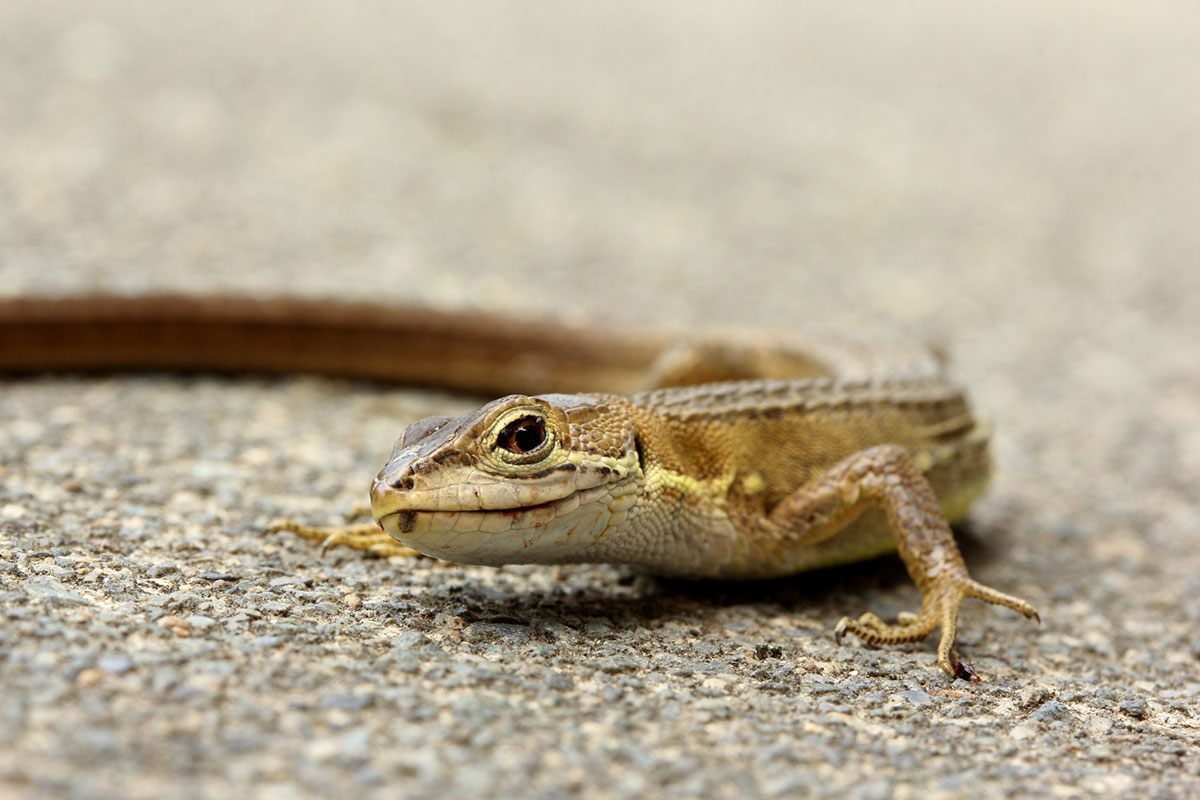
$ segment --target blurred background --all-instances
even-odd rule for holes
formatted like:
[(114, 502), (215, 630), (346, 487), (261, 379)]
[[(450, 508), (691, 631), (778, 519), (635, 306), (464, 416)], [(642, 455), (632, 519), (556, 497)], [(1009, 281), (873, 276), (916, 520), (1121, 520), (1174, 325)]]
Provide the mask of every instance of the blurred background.
[[(1196, 294), (1200, 164), (1200, 20), (1185, 3), (921, 3), (853, 8), (839, 3), (462, 3), (225, 2), (55, 2), (6, 2), (0, 12), (0, 292), (61, 291), (89, 285), (128, 290), (171, 287), (403, 298), (541, 313), (576, 310), (618, 318), (897, 325), (969, 335), (982, 316), (1018, 320), (1048, 312), (1082, 333), (1114, 309), (1156, 310)], [(1084, 293), (1107, 307), (1099, 320), (1079, 302)], [(1153, 293), (1169, 275), (1175, 291)]]

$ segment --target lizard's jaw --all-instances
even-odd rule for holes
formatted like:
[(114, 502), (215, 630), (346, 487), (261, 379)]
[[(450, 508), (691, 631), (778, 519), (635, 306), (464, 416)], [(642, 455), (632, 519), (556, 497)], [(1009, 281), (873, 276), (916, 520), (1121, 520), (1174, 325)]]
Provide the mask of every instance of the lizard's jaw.
[(378, 523), (394, 539), (424, 554), (457, 563), (479, 564), (530, 563), (557, 563), (588, 560), (586, 551), (599, 540), (610, 526), (623, 520), (636, 496), (636, 487), (608, 484), (579, 490), (563, 498), (533, 505), (504, 509), (476, 510), (424, 510), (411, 507), (411, 499), (377, 480), (372, 491), (372, 507)]

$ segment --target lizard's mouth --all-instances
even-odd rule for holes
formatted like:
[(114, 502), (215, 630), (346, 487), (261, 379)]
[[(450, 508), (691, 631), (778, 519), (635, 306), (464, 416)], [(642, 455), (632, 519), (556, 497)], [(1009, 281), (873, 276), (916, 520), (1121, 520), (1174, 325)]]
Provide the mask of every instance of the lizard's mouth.
[[(386, 529), (390, 529), (389, 521), (394, 519), (394, 524), (401, 536), (417, 532), (419, 522), (441, 523), (464, 532), (480, 530), (487, 532), (501, 533), (516, 527), (528, 527), (522, 523), (527, 515), (542, 516), (538, 513), (553, 509), (560, 501), (552, 501), (529, 506), (484, 510), (429, 510), (409, 509), (388, 513), (377, 521)], [(510, 524), (485, 526), (485, 522)], [(441, 526), (431, 525), (423, 527), (435, 528)], [(535, 525), (545, 520), (539, 518)], [(486, 528), (498, 528), (494, 530), (483, 530)]]
[(371, 508), (377, 522), (389, 530), (392, 524), (401, 535), (413, 533), (432, 524), (437, 530), (449, 526), (461, 532), (481, 530), (492, 533), (501, 533), (514, 528), (545, 522), (572, 506), (577, 506), (581, 496), (601, 487), (579, 488), (572, 479), (552, 483), (473, 486), (452, 484), (447, 486), (416, 489), (409, 487), (398, 488), (377, 477), (371, 488)]
[(608, 492), (608, 487), (600, 486), (576, 491), (562, 498), (536, 504), (495, 509), (459, 509), (377, 508), (376, 513), (383, 511), (376, 521), (395, 538), (403, 541), (408, 537), (429, 533), (477, 533), (494, 535), (532, 530), (548, 526), (558, 520), (572, 515), (581, 508), (608, 506), (601, 500)]
[(604, 499), (608, 488), (601, 486), (577, 491), (564, 498), (534, 505), (503, 509), (475, 510), (424, 510), (408, 508), (391, 511), (384, 509), (376, 521), (392, 538), (426, 555), (459, 563), (488, 564), (515, 563), (551, 563), (579, 560), (579, 552), (606, 530), (612, 511)]

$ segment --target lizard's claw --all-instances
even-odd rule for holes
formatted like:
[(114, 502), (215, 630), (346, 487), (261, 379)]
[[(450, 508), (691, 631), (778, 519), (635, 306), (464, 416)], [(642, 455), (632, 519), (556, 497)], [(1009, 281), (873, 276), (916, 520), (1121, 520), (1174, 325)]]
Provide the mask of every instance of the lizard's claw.
[(396, 556), (419, 557), (420, 553), (397, 542), (373, 524), (338, 526), (305, 526), (286, 519), (277, 521), (270, 526), (269, 532), (285, 531), (320, 543), (322, 556), (332, 547), (343, 545), (382, 557)]
[(964, 575), (947, 575), (929, 586), (919, 614), (901, 613), (897, 625), (890, 625), (871, 612), (865, 612), (856, 621), (844, 616), (835, 627), (835, 639), (839, 644), (848, 631), (867, 643), (887, 645), (920, 641), (940, 626), (941, 634), (938, 650), (938, 666), (951, 677), (957, 673), (951, 656), (956, 633), (958, 612), (964, 599), (974, 597), (992, 604), (1005, 606), (1039, 622), (1040, 617), (1034, 607), (1020, 598), (999, 592), (975, 581)]

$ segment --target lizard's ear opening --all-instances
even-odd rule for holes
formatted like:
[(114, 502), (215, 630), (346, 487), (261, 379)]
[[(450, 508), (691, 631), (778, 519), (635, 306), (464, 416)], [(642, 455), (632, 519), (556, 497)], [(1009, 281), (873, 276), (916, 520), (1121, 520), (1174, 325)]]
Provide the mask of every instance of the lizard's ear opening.
[(639, 466), (644, 470), (646, 465), (645, 462), (646, 460), (644, 447), (642, 439), (639, 433), (635, 430), (632, 435), (633, 446), (637, 456)]

